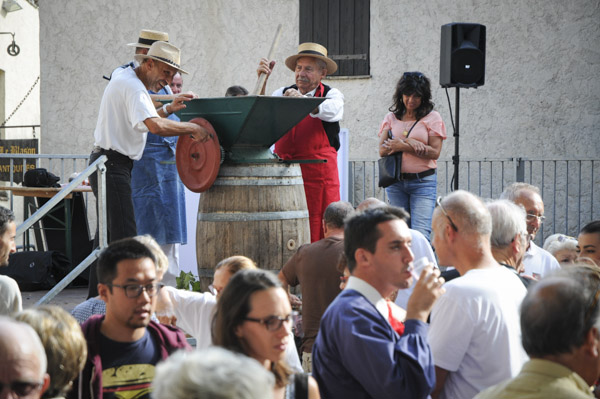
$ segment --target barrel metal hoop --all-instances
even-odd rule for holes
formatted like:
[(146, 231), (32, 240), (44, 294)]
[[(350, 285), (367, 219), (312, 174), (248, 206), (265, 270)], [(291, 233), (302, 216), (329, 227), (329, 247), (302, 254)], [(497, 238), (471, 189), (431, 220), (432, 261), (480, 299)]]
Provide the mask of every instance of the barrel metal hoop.
[(250, 166), (244, 165), (244, 167), (232, 167), (228, 165), (222, 165), (219, 172), (219, 177), (297, 177), (302, 177), (301, 170), (298, 166), (292, 167), (280, 165), (254, 166)]
[(215, 222), (235, 222), (258, 221), (271, 221), (293, 219), (308, 218), (308, 210), (300, 210), (296, 211), (267, 212), (249, 213), (198, 213), (198, 221)]
[(281, 178), (277, 179), (239, 179), (239, 175), (237, 179), (231, 179), (219, 177), (213, 184), (213, 186), (280, 186), (303, 185), (303, 178), (297, 178), (285, 179)]

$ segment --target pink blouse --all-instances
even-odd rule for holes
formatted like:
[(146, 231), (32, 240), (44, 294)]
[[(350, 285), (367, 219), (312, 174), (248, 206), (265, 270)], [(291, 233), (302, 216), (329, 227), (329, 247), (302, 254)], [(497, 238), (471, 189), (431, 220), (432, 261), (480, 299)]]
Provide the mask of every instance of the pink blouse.
[[(441, 137), (444, 141), (446, 138), (446, 129), (441, 117), (437, 111), (432, 111), (420, 120), (414, 127), (408, 137), (418, 140), (428, 145), (430, 135)], [(422, 172), (429, 169), (437, 168), (437, 160), (421, 158), (413, 154), (403, 152), (402, 167), (402, 173), (415, 173)], [(385, 117), (380, 127), (378, 137), (385, 131), (391, 129), (394, 138), (404, 138), (403, 132), (409, 130), (416, 121), (404, 121), (398, 120), (394, 114), (390, 112)]]

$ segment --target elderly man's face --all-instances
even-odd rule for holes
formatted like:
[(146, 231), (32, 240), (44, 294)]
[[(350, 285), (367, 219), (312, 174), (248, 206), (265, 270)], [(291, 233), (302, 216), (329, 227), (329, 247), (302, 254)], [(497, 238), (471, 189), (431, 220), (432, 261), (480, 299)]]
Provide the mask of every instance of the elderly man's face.
[(148, 73), (148, 88), (156, 92), (160, 90), (165, 86), (170, 84), (172, 82), (174, 74), (177, 72), (177, 69), (166, 64), (152, 59), (147, 60), (147, 62), (150, 62), (150, 67)]
[(181, 93), (182, 89), (182, 83), (183, 85), (182, 77), (180, 73), (176, 73), (172, 80), (171, 87), (173, 94), (177, 94)]
[(15, 240), (16, 232), (16, 224), (13, 222), (9, 222), (6, 231), (0, 237), (0, 266), (8, 266), (9, 254), (16, 252)]
[(4, 353), (0, 355), (0, 398), (41, 398), (44, 387), (44, 377), (40, 377), (40, 360), (32, 352), (22, 353), (15, 347), (15, 351), (8, 350), (9, 353)]
[(531, 236), (531, 239), (534, 239), (542, 224), (542, 219), (544, 215), (544, 205), (542, 199), (539, 194), (529, 190), (522, 190), (518, 193), (518, 197), (515, 199), (515, 203), (523, 206), (526, 211), (527, 216), (526, 219), (528, 232)]
[(302, 57), (297, 60), (295, 72), (295, 81), (301, 94), (305, 94), (315, 89), (319, 84), (321, 80), (325, 77), (327, 73), (326, 69), (322, 69), (318, 64), (316, 59), (311, 57)]

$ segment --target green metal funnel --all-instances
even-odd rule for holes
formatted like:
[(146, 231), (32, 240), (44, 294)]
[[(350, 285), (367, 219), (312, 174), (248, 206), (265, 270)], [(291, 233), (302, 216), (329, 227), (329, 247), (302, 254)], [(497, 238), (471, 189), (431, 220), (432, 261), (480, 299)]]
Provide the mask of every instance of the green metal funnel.
[(197, 117), (203, 118), (209, 121), (217, 133), (220, 143), (227, 153), (227, 159), (236, 162), (252, 162), (272, 160), (273, 156), (268, 152), (268, 148), (283, 136), (321, 103), (325, 98), (287, 97), (253, 96), (242, 96), (238, 97), (204, 98), (191, 100), (185, 103), (187, 107), (176, 114), (185, 122)]

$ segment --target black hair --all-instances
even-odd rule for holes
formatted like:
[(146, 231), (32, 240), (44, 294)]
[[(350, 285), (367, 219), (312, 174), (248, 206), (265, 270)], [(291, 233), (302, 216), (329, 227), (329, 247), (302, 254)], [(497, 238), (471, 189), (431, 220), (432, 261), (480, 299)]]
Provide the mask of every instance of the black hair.
[(241, 86), (236, 85), (229, 87), (226, 91), (225, 95), (226, 97), (233, 96), (244, 96), (248, 95), (248, 90)]
[(98, 282), (104, 284), (110, 284), (116, 278), (117, 272), (117, 265), (121, 260), (148, 258), (156, 265), (156, 260), (151, 250), (145, 245), (133, 238), (126, 238), (112, 242), (107, 248), (103, 250), (98, 259), (97, 268), (97, 274)]
[(600, 220), (597, 220), (590, 222), (583, 227), (580, 232), (580, 234), (589, 234), (600, 233)]
[(3, 235), (6, 231), (10, 222), (14, 222), (15, 218), (13, 211), (4, 207), (0, 206), (0, 235)]
[(408, 223), (409, 215), (404, 209), (391, 206), (385, 206), (376, 208), (368, 209), (362, 212), (349, 217), (345, 222), (344, 237), (344, 252), (347, 260), (347, 264), (350, 272), (352, 272), (356, 266), (355, 253), (357, 249), (362, 248), (374, 254), (377, 242), (382, 235), (377, 226), (381, 223), (393, 220), (402, 220)]
[(390, 112), (394, 113), (397, 119), (401, 119), (406, 111), (402, 96), (414, 94), (418, 95), (421, 99), (421, 105), (417, 108), (416, 113), (417, 119), (421, 119), (432, 111), (434, 107), (434, 103), (431, 100), (430, 80), (424, 75), (418, 72), (412, 72), (410, 73), (405, 73), (400, 79), (397, 84), (393, 99), (394, 103), (389, 109)]

